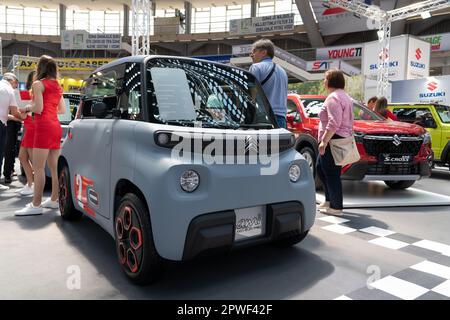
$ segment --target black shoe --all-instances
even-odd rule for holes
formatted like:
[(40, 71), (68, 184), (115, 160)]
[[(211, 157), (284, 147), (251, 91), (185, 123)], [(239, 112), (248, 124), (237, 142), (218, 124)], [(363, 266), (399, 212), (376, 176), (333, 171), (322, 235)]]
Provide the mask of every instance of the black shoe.
[(11, 184), (12, 182), (12, 181), (11, 177), (5, 177), (4, 180), (4, 184)]

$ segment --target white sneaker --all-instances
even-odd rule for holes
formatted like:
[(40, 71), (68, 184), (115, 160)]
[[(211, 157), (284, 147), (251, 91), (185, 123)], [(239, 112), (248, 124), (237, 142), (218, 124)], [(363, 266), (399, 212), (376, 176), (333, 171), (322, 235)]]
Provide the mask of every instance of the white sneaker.
[(34, 186), (32, 185), (31, 187), (27, 185), (26, 186), (22, 188), (19, 192), (20, 195), (24, 196), (28, 196), (33, 195), (34, 191)]
[(5, 185), (0, 184), (0, 191), (4, 191), (9, 190), (9, 187), (7, 186), (3, 186)]
[(48, 198), (40, 205), (44, 208), (58, 209), (59, 207), (59, 202), (57, 201), (52, 201), (51, 198)]
[(29, 203), (22, 209), (15, 212), (15, 216), (23, 216), (40, 215), (43, 213), (43, 209), (42, 206), (36, 207), (31, 203)]

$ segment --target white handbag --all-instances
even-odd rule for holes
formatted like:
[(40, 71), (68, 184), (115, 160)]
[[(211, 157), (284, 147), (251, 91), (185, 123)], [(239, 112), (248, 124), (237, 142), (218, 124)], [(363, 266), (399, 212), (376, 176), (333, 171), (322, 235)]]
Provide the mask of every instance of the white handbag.
[(334, 161), (337, 166), (343, 166), (354, 163), (360, 160), (360, 155), (357, 148), (356, 142), (353, 135), (347, 138), (335, 139), (331, 139), (329, 142)]

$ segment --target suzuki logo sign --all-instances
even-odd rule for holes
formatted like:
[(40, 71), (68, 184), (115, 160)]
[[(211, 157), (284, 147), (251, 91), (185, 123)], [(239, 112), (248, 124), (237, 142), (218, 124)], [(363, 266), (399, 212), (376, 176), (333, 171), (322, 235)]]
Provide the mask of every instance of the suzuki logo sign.
[(432, 81), (433, 82), (429, 82), (427, 85), (427, 89), (430, 91), (433, 91), (437, 89), (438, 88), (438, 84), (436, 82)]
[(438, 87), (439, 89), (439, 85), (436, 81), (431, 81), (426, 84), (426, 85), (428, 92), (424, 93), (419, 93), (419, 98), (422, 102), (424, 98), (425, 99), (431, 99), (434, 101), (442, 101), (445, 97), (447, 92), (443, 91), (437, 91)]
[(422, 58), (422, 52), (419, 47), (417, 50), (416, 48), (415, 55), (416, 59), (419, 60)]
[(393, 143), (395, 146), (399, 146), (402, 142), (398, 135), (396, 133), (393, 138)]

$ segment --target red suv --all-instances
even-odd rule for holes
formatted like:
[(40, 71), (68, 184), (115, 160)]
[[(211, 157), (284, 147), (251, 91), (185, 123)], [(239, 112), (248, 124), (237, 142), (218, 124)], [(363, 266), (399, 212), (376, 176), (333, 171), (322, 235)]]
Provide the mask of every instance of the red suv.
[[(399, 122), (388, 121), (361, 104), (354, 102), (354, 133), (358, 148), (361, 157), (360, 161), (342, 168), (342, 179), (367, 181), (376, 180), (384, 181), (392, 189), (405, 189), (413, 185), (416, 180), (430, 175), (430, 167), (428, 161), (432, 155), (430, 135), (421, 126)], [(296, 137), (296, 149), (306, 158), (315, 174), (315, 165), (318, 153), (318, 142), (317, 142), (319, 122), (318, 114), (327, 96), (289, 94), (287, 104), (288, 108), (287, 121), (288, 130), (292, 131)]]

